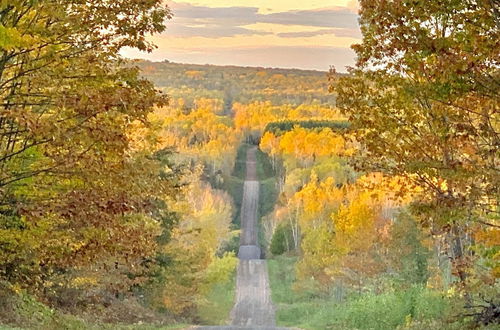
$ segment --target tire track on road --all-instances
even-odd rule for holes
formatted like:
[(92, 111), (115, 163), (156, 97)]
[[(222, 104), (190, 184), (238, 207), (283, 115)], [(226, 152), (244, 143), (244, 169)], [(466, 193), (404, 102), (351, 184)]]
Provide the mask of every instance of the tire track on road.
[(238, 329), (286, 330), (286, 328), (276, 328), (275, 313), (275, 308), (272, 301), (266, 260), (261, 260), (261, 250), (258, 243), (258, 209), (260, 184), (257, 177), (256, 164), (256, 156), (257, 148), (255, 147), (247, 150), (246, 169), (246, 178), (243, 195), (241, 213), (241, 223), (240, 246), (238, 255), (239, 261), (237, 272), (236, 295), (236, 301), (231, 313), (231, 325), (214, 327), (198, 327), (197, 329), (227, 330)]
[(256, 161), (256, 156), (257, 148), (255, 147), (247, 150), (246, 171), (246, 180), (244, 184), (244, 189), (241, 216), (241, 226), (240, 247), (238, 256), (239, 262), (237, 273), (236, 302), (231, 314), (232, 325), (237, 326), (262, 326), (275, 327), (275, 311), (271, 299), (271, 295), (268, 275), (267, 264), (266, 260), (260, 260), (261, 252), (258, 241), (258, 214), (259, 192), (260, 184), (257, 180)]

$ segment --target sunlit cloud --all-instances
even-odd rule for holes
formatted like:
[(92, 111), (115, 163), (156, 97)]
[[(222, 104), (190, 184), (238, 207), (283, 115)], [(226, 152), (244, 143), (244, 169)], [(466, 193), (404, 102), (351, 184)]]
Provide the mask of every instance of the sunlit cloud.
[(335, 28), (331, 29), (323, 29), (310, 31), (288, 32), (284, 32), (276, 34), (280, 37), (287, 38), (307, 38), (316, 36), (327, 35), (334, 35), (337, 37), (343, 37), (360, 38), (360, 33), (359, 29), (350, 29)]
[[(302, 10), (322, 8), (333, 7), (335, 6), (348, 8), (355, 12), (357, 9), (357, 0), (176, 0), (176, 3), (186, 3), (194, 5), (210, 7), (214, 8), (221, 7), (254, 7), (259, 8), (259, 12), (262, 13), (283, 12), (293, 10)], [(173, 1), (168, 1), (170, 5)]]
[(123, 55), (130, 57), (140, 57), (157, 60), (165, 59), (182, 62), (245, 65), (309, 68), (327, 70), (330, 64), (342, 68), (347, 65), (353, 65), (354, 55), (350, 48), (353, 43), (359, 42), (360, 34), (357, 19), (357, 2), (345, 0), (312, 0), (308, 1), (284, 0), (247, 1), (239, 0), (179, 0), (168, 2), (174, 13), (174, 18), (167, 23), (167, 31), (150, 39), (159, 46), (151, 55), (128, 50)]
[(271, 32), (261, 31), (257, 31), (238, 26), (224, 26), (212, 24), (205, 24), (198, 26), (180, 25), (176, 25), (168, 31), (167, 35), (171, 37), (199, 37), (214, 38), (231, 37), (245, 35), (265, 35), (272, 34)]

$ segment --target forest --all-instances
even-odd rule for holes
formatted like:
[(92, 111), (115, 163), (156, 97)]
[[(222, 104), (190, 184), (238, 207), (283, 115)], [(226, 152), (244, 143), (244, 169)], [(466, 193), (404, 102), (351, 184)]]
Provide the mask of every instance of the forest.
[(356, 65), (347, 72), (185, 64), (124, 59), (119, 53), (125, 46), (149, 52), (156, 46), (145, 36), (163, 32), (174, 14), (161, 0), (69, 1), (0, 0), (0, 329), (194, 329), (198, 326), (224, 326), (230, 321), (238, 290), (240, 236), (245, 187), (248, 177), (248, 154), (256, 149), (258, 244), (267, 265), (270, 293), (275, 311), (275, 326), (302, 329), (497, 329), (500, 325), (500, 220), (499, 216), (500, 148), (500, 5), (492, 0), (407, 1), (359, 0), (362, 43), (353, 46), (357, 56)]

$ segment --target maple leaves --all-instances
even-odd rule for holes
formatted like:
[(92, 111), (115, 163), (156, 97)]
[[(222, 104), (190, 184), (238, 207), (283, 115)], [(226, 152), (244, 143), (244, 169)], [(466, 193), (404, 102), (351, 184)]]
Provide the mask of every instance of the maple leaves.
[(499, 45), (498, 4), (491, 1), (446, 1), (427, 3), (401, 1), (361, 0), (360, 22), (364, 41), (353, 47), (358, 56), (357, 66), (351, 72), (351, 76), (334, 79), (332, 89), (338, 93), (338, 105), (352, 123), (357, 138), (366, 149), (357, 157), (364, 170), (380, 170), (390, 175), (401, 175), (421, 190), (414, 195), (411, 207), (412, 213), (434, 235), (436, 245), (442, 246), (453, 262), (454, 272), (469, 301), (481, 286), (470, 283), (482, 283), (484, 290), (495, 291), (490, 278), (496, 267), (491, 255), (478, 256), (474, 251), (482, 248), (468, 238), (478, 231), (498, 228), (498, 162), (499, 134), (498, 130), (499, 86)]
[[(417, 180), (436, 200), (447, 201), (448, 207), (461, 208), (468, 204), (475, 217), (484, 218), (483, 211), (492, 210), (491, 199), (499, 193), (492, 185), (498, 178), (498, 158), (494, 154), (498, 147), (498, 128), (494, 123), (498, 121), (498, 99), (495, 92), (498, 88), (498, 31), (494, 10), (488, 1), (462, 2), (448, 1), (444, 4), (423, 6), (402, 1), (393, 6), (381, 1), (365, 1), (361, 12), (362, 26), (365, 30), (363, 43), (355, 47), (359, 56), (358, 67), (353, 73), (353, 77), (340, 79), (334, 86), (339, 95), (339, 104), (358, 131), (358, 136), (370, 153), (366, 158), (367, 169), (380, 160), (385, 171), (397, 174), (406, 172), (418, 174)], [(444, 190), (434, 184), (430, 176), (448, 181), (448, 189)], [(374, 23), (375, 18), (385, 20), (385, 24)], [(386, 69), (382, 70), (369, 69), (369, 66)]]
[(15, 1), (0, 1), (0, 203), (0, 279), (30, 290), (53, 304), (67, 304), (68, 292), (76, 292), (70, 304), (101, 301), (107, 294), (127, 293), (132, 286), (143, 284), (151, 274), (152, 261), (157, 253), (156, 239), (169, 229), (168, 223), (174, 220), (162, 217), (168, 206), (159, 202), (178, 195), (177, 170), (153, 155), (153, 139), (138, 143), (134, 130), (139, 129), (152, 136), (147, 118), (153, 106), (165, 104), (166, 98), (158, 94), (151, 83), (138, 77), (138, 69), (127, 67), (119, 57), (120, 50), (124, 45), (150, 51), (154, 46), (146, 40), (146, 34), (164, 31), (164, 18), (171, 16), (168, 8), (159, 1), (74, 1)]

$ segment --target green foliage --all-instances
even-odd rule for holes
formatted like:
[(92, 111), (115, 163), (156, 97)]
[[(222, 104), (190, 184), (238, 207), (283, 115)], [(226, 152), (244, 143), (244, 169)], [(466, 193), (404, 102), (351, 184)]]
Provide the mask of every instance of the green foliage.
[(216, 259), (210, 264), (206, 270), (205, 281), (205, 285), (211, 286), (215, 283), (227, 283), (234, 275), (236, 268), (238, 264), (238, 260), (235, 254), (228, 252), (221, 257)]
[[(148, 310), (141, 321), (140, 316), (135, 322), (129, 318), (137, 317), (146, 310), (135, 301), (128, 301), (122, 307), (119, 323), (108, 321), (99, 321), (96, 317), (101, 313), (106, 314), (111, 317), (110, 313), (119, 313), (114, 306), (103, 310), (94, 308), (81, 317), (75, 316), (60, 310), (50, 308), (46, 305), (36, 300), (34, 296), (30, 295), (23, 291), (17, 292), (3, 288), (0, 291), (0, 329), (10, 330), (23, 329), (59, 329), (76, 330), (87, 329), (91, 330), (134, 329), (142, 329), (146, 330), (161, 329), (183, 329), (188, 325), (178, 324), (171, 324), (175, 322), (162, 314), (153, 314)], [(127, 325), (128, 322), (137, 324), (131, 325)]]
[(199, 303), (197, 315), (202, 319), (202, 324), (215, 325), (221, 325), (226, 324), (229, 318), (229, 314), (234, 304), (236, 284), (236, 269), (238, 261), (234, 253), (228, 253), (210, 265), (207, 270), (208, 274), (207, 279), (208, 283), (207, 292), (203, 300)]
[(222, 188), (232, 197), (234, 204), (235, 208), (235, 212), (233, 214), (233, 224), (239, 227), (240, 221), (240, 214), (242, 202), (243, 191), (244, 185), (244, 181), (234, 176), (224, 177), (224, 183)]
[(277, 317), (278, 325), (299, 327), (305, 329), (395, 329), (399, 327), (403, 328), (413, 322), (424, 322), (431, 321), (435, 324), (439, 324), (441, 328), (446, 328), (444, 321), (449, 310), (449, 302), (440, 293), (429, 290), (417, 285), (401, 291), (391, 291), (380, 294), (368, 293), (348, 298), (346, 302), (340, 303), (332, 296), (315, 294), (314, 291), (294, 290), (294, 272), (295, 258), (281, 257), (269, 260), (269, 272), (273, 302), (278, 306)]
[(246, 161), (247, 151), (251, 146), (251, 145), (244, 143), (238, 148), (235, 165), (232, 175), (237, 178), (244, 181), (246, 177)]
[(280, 224), (276, 229), (272, 237), (270, 247), (270, 251), (274, 256), (278, 256), (283, 254), (293, 249), (293, 239), (291, 229), (289, 224)]
[(403, 283), (407, 284), (415, 284), (426, 285), (429, 276), (428, 269), (428, 260), (430, 256), (430, 251), (422, 245), (422, 234), (418, 227), (414, 218), (409, 214), (403, 211), (397, 215), (391, 230), (391, 239), (389, 247), (393, 252), (390, 257), (393, 262), (392, 266), (398, 270), (398, 276)]
[(234, 204), (235, 208), (235, 212), (233, 214), (233, 223), (238, 229), (240, 222), (240, 216), (243, 194), (244, 181), (246, 176), (246, 156), (249, 145), (243, 143), (238, 149), (236, 157), (235, 165), (231, 176), (224, 177), (223, 189), (232, 197)]
[[(52, 329), (62, 329), (62, 328), (74, 330), (83, 328), (87, 325), (84, 320), (52, 309), (38, 301), (32, 296), (23, 291), (19, 292), (15, 292), (12, 288), (8, 289), (5, 285), (0, 284), (0, 328), (2, 328), (2, 323), (15, 325), (23, 328)], [(8, 329), (15, 329), (13, 328), (5, 328)]]
[(260, 186), (259, 209), (259, 214), (261, 217), (271, 213), (276, 203), (278, 196), (278, 192), (275, 178), (270, 178), (260, 182)]
[[(500, 305), (498, 299), (484, 299), (484, 293), (499, 297), (497, 284), (499, 279), (498, 256), (476, 254), (482, 244), (471, 237), (478, 236), (499, 237), (499, 219), (490, 215), (498, 211), (500, 173), (498, 169), (500, 87), (499, 54), (500, 25), (498, 1), (481, 0), (475, 1), (444, 0), (437, 2), (371, 0), (360, 0), (360, 22), (363, 38), (361, 43), (353, 46), (357, 56), (357, 63), (348, 76), (333, 80), (332, 88), (338, 95), (338, 105), (351, 123), (354, 134), (363, 147), (353, 160), (362, 170), (383, 172), (388, 175), (405, 177), (410, 183), (401, 190), (418, 188), (409, 209), (414, 217), (431, 232), (440, 253), (449, 256), (456, 286), (466, 298), (464, 305), (483, 305), (483, 310), (474, 314), (478, 323), (500, 323), (500, 315), (489, 312)], [(413, 261), (403, 258), (409, 267), (408, 274), (413, 270), (418, 281), (425, 278), (424, 265), (418, 257)]]
[(257, 149), (256, 156), (257, 165), (256, 163), (257, 176), (260, 182), (260, 187), (259, 206), (258, 210), (260, 218), (261, 217), (265, 216), (272, 212), (277, 201), (278, 196), (278, 192), (276, 178), (276, 174), (271, 164), (269, 157), (263, 152), (259, 149)]
[(338, 132), (346, 132), (350, 127), (350, 123), (347, 121), (338, 121), (316, 120), (303, 120), (299, 121), (293, 120), (284, 120), (282, 121), (269, 123), (266, 127), (264, 132), (270, 132), (278, 136), (290, 131), (294, 129), (295, 125), (307, 129), (318, 129), (329, 128), (333, 131)]
[(276, 174), (273, 168), (270, 160), (268, 155), (260, 150), (261, 149), (257, 149), (256, 155), (257, 159), (257, 176), (260, 181), (264, 181), (271, 178), (275, 178)]
[(295, 270), (298, 259), (297, 257), (280, 256), (268, 260), (268, 267), (272, 299), (280, 311), (282, 304), (292, 304), (304, 301), (311, 301), (317, 298), (317, 293), (312, 290), (294, 290), (294, 284), (296, 280), (296, 274)]
[(5, 26), (1, 25), (0, 26), (0, 48), (2, 48), (8, 50), (21, 46), (22, 42), (21, 43), (22, 38), (18, 30), (14, 28), (6, 28)]
[[(133, 0), (108, 2), (94, 1), (84, 6), (79, 0), (51, 1), (12, 0), (0, 2), (0, 196), (0, 278), (35, 301), (42, 301), (52, 308), (61, 308), (71, 313), (78, 313), (92, 305), (97, 310), (104, 305), (119, 305), (132, 296), (132, 289), (142, 286), (162, 266), (154, 262), (160, 253), (158, 244), (167, 240), (176, 221), (169, 203), (179, 195), (178, 169), (170, 166), (167, 154), (151, 156), (156, 149), (153, 129), (147, 119), (155, 106), (166, 104), (166, 98), (158, 93), (152, 84), (138, 76), (138, 70), (125, 65), (118, 52), (125, 46), (147, 51), (154, 48), (145, 35), (164, 31), (164, 20), (170, 18), (170, 10), (160, 0), (144, 1)], [(24, 301), (21, 305), (51, 312), (52, 328), (59, 328), (57, 313), (46, 306)], [(45, 324), (46, 313), (32, 315), (35, 323)], [(78, 324), (67, 328), (83, 328)], [(138, 142), (137, 135), (141, 136), (143, 144)]]
[(200, 323), (208, 325), (226, 325), (230, 317), (230, 312), (233, 307), (235, 299), (236, 281), (234, 276), (230, 281), (215, 284), (205, 298), (206, 301), (200, 303), (198, 308), (197, 315), (201, 319)]

